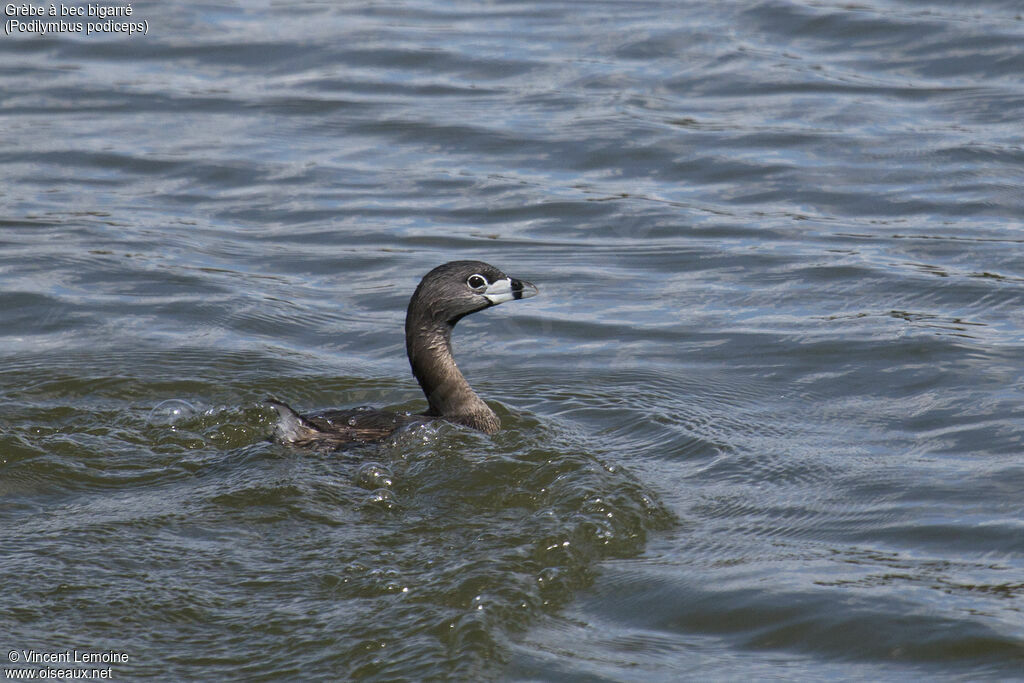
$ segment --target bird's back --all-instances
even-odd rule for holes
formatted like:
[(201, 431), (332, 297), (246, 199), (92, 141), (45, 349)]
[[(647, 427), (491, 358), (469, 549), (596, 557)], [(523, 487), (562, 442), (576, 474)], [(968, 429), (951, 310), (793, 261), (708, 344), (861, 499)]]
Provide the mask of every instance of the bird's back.
[(285, 403), (271, 399), (266, 402), (276, 409), (280, 418), (275, 427), (275, 437), (281, 441), (297, 447), (332, 450), (348, 444), (361, 443), (374, 443), (385, 439), (403, 426), (430, 421), (430, 417), (384, 410), (363, 408), (328, 411), (315, 414), (301, 415)]

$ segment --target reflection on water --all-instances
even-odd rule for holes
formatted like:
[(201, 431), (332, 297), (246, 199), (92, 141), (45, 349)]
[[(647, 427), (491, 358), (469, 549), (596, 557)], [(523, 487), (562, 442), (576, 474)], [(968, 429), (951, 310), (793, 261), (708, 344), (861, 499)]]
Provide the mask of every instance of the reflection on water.
[[(444, 5), (430, 0), (392, 5), (225, 7), (198, 4), (146, 6), (147, 37), (12, 36), (2, 40), (0, 298), (4, 322), (0, 389), (0, 514), (6, 533), (0, 572), (8, 599), (0, 623), (11, 650), (114, 650), (130, 654), (113, 677), (574, 679), (1016, 677), (1024, 660), (1022, 503), (1022, 291), (1021, 16), (1005, 3), (816, 2)], [(504, 428), (494, 439), (446, 425), (404, 431), (385, 444), (328, 454), (290, 451), (268, 441), (273, 413), (260, 402), (273, 394), (303, 409), (371, 405), (418, 411), (424, 404), (404, 358), (402, 323), (408, 297), (422, 273), (451, 258), (482, 258), (541, 286), (530, 306), (460, 323), (454, 350), (469, 379), (500, 415)]]

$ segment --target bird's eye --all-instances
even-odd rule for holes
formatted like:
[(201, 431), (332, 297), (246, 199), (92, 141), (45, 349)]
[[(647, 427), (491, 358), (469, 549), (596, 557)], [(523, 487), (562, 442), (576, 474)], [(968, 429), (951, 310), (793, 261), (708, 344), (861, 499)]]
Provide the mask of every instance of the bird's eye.
[(482, 290), (487, 286), (488, 282), (481, 274), (473, 274), (467, 278), (467, 285), (474, 290)]

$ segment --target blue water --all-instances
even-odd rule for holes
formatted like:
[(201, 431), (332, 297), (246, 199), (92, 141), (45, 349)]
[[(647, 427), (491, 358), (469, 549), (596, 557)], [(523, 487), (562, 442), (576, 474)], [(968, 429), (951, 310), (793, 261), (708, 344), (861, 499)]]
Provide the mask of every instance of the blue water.
[[(386, 3), (133, 3), (133, 21), (148, 21), (149, 34), (0, 36), (0, 364), (0, 662), (12, 673), (34, 652), (116, 652), (128, 658), (108, 665), (113, 679), (210, 680), (867, 680), (1024, 678), (1024, 88), (1024, 18), (1019, 2), (441, 2)], [(305, 410), (372, 405), (417, 412), (426, 406), (404, 358), (403, 315), (420, 276), (450, 259), (482, 259), (539, 286), (541, 295), (468, 317), (455, 329), (455, 355), (472, 384), (503, 419), (495, 438), (447, 425), (402, 432), (382, 445), (325, 453), (295, 451), (271, 442), (270, 394)]]

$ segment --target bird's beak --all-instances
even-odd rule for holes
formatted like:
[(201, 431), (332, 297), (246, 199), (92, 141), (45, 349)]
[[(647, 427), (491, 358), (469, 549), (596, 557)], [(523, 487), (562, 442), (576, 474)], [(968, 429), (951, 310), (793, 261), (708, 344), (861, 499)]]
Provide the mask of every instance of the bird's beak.
[(510, 278), (505, 278), (490, 284), (482, 294), (490, 301), (491, 305), (495, 305), (512, 300), (529, 298), (538, 294), (538, 290), (536, 286), (528, 282)]

